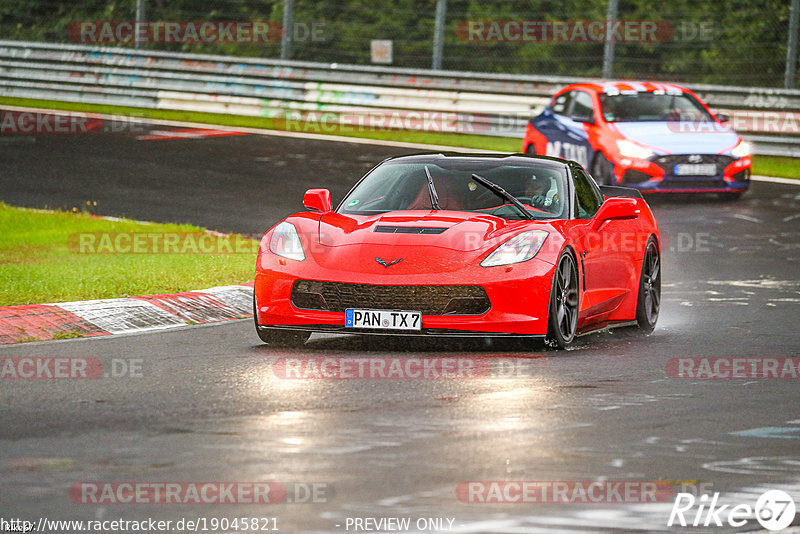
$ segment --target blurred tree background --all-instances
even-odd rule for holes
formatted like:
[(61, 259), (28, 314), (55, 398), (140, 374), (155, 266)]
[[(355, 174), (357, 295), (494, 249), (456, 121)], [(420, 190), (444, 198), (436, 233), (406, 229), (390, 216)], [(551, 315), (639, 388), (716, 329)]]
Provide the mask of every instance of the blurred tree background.
[[(672, 28), (672, 35), (656, 43), (620, 42), (615, 47), (614, 78), (658, 79), (684, 82), (773, 87), (783, 87), (791, 0), (619, 0), (618, 21), (657, 21)], [(604, 44), (600, 42), (468, 41), (459, 30), (468, 21), (605, 21), (607, 4), (604, 0), (447, 0), (443, 69), (448, 70), (583, 77), (601, 76)], [(427, 69), (431, 67), (436, 0), (293, 0), (294, 39), (291, 60), (356, 64), (371, 64), (370, 43), (374, 38), (393, 41), (393, 66)], [(69, 43), (68, 26), (77, 21), (135, 21), (136, 0), (3, 0), (0, 4), (0, 39)], [(147, 21), (282, 21), (285, 0), (145, 0)], [(148, 43), (142, 48), (205, 53), (280, 58), (281, 43)], [(315, 39), (309, 39), (311, 25), (318, 29)]]

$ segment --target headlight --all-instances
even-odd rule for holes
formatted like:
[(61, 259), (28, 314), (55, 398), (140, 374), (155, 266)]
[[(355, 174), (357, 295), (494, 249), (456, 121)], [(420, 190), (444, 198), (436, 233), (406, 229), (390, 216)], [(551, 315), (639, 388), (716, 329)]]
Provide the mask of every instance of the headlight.
[(731, 153), (734, 157), (739, 158), (745, 157), (750, 155), (750, 145), (742, 139), (731, 151)]
[(300, 239), (296, 229), (294, 225), (285, 221), (278, 224), (274, 230), (270, 240), (270, 250), (275, 254), (293, 260), (302, 261), (305, 257)]
[(639, 144), (626, 139), (617, 140), (617, 145), (621, 155), (627, 157), (642, 159), (647, 159), (654, 155), (654, 151)]
[(539, 230), (523, 232), (512, 238), (496, 248), (487, 258), (482, 261), (480, 265), (486, 267), (511, 264), (526, 261), (534, 257), (541, 247), (548, 235), (547, 231)]

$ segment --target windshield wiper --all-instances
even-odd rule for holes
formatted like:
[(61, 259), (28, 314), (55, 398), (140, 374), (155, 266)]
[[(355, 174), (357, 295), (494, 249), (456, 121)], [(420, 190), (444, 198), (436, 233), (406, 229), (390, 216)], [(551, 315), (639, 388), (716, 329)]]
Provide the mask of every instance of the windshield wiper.
[(499, 196), (513, 205), (522, 213), (524, 218), (531, 220), (534, 218), (525, 208), (523, 204), (515, 197), (500, 186), (477, 174), (472, 174), (472, 179), (486, 187)]
[(432, 176), (426, 164), (424, 167), (426, 173), (431, 203), (433, 209), (437, 210), (441, 210), (438, 201), (438, 195), (436, 191)]

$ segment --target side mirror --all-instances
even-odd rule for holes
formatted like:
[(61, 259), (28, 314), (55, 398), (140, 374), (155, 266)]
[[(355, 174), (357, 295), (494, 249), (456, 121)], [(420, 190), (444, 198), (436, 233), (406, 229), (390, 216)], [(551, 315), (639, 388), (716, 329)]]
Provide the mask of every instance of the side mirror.
[(303, 203), (304, 207), (312, 211), (318, 211), (324, 213), (332, 212), (332, 199), (330, 191), (327, 189), (309, 189), (304, 193)]
[(730, 121), (730, 115), (729, 115), (725, 113), (717, 113), (715, 116), (717, 120), (721, 123), (726, 123)]
[(633, 219), (638, 217), (639, 211), (637, 200), (632, 198), (613, 197), (607, 198), (598, 210), (594, 218), (596, 222), (595, 226), (598, 228), (604, 222), (610, 220)]

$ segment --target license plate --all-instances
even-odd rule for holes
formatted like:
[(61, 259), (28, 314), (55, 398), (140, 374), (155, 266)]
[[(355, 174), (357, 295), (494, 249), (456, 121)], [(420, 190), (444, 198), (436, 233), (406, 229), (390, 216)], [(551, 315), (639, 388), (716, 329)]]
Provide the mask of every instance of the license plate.
[(702, 176), (713, 176), (717, 174), (717, 168), (716, 164), (676, 164), (674, 168), (673, 174), (681, 176), (687, 175)]
[(350, 328), (374, 329), (397, 330), (421, 330), (421, 312), (417, 311), (370, 310), (364, 309), (346, 309), (345, 316), (345, 327)]

